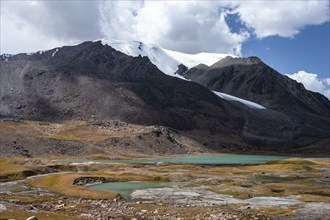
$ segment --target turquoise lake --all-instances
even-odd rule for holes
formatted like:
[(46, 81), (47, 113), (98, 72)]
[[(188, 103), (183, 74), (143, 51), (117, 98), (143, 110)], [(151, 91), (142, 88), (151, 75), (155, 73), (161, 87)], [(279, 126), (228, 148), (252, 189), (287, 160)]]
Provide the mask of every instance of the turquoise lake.
[(157, 183), (151, 182), (111, 182), (107, 183), (99, 184), (88, 186), (89, 189), (105, 191), (112, 191), (118, 193), (122, 196), (127, 199), (131, 193), (135, 190), (139, 189), (158, 188), (166, 187), (185, 186), (189, 184), (190, 183), (185, 183), (165, 182), (161, 182)]
[(291, 157), (285, 156), (279, 156), (257, 155), (252, 155), (230, 154), (214, 154), (210, 155), (190, 155), (180, 156), (152, 158), (143, 158), (124, 160), (94, 160), (78, 159), (74, 159), (60, 160), (61, 162), (76, 163), (98, 162), (99, 163), (155, 163), (160, 162), (173, 163), (192, 164), (215, 165), (238, 164), (242, 165), (247, 164), (254, 164), (263, 163), (276, 160), (286, 159)]

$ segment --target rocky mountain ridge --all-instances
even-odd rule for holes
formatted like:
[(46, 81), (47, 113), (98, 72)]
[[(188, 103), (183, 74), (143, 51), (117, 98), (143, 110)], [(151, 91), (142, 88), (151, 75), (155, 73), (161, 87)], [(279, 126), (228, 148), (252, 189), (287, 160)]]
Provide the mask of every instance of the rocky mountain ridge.
[[(169, 127), (176, 130), (180, 135), (205, 148), (213, 151), (220, 152), (226, 148), (241, 149), (249, 149), (249, 151), (265, 151), (274, 150), (287, 151), (306, 148), (310, 148), (309, 152), (324, 152), (328, 150), (330, 122), (327, 113), (327, 103), (323, 107), (315, 101), (319, 97), (307, 92), (302, 95), (310, 98), (317, 108), (311, 108), (308, 104), (295, 101), (292, 106), (283, 109), (289, 102), (283, 101), (277, 104), (271, 98), (279, 92), (279, 98), (288, 92), (278, 90), (285, 80), (269, 70), (272, 79), (279, 80), (275, 87), (264, 77), (257, 75), (250, 79), (255, 81), (253, 85), (260, 85), (259, 93), (252, 97), (259, 97), (256, 102), (264, 105), (268, 109), (252, 109), (240, 102), (224, 100), (208, 89), (219, 91), (218, 87), (207, 81), (209, 72), (216, 75), (219, 69), (231, 69), (235, 66), (234, 71), (225, 72), (229, 77), (236, 72), (236, 65), (239, 73), (246, 70), (252, 72), (257, 68), (263, 70), (263, 66), (257, 58), (246, 59), (244, 65), (236, 58), (224, 58), (210, 67), (200, 65), (183, 73), (183, 76), (197, 82), (192, 82), (174, 77), (167, 76), (151, 63), (148, 57), (132, 57), (115, 50), (99, 41), (95, 42), (90, 41), (78, 45), (62, 47), (47, 51), (30, 54), (7, 55), (0, 58), (1, 69), (0, 80), (0, 113), (1, 117), (14, 119), (64, 123), (72, 120), (105, 122), (115, 120), (146, 126), (152, 125)], [(250, 84), (228, 84), (228, 88), (239, 88), (236, 96), (240, 97), (246, 91), (250, 92), (251, 88), (247, 86), (247, 90), (238, 86)], [(312, 115), (311, 119), (304, 119), (305, 115)], [(110, 140), (105, 142), (107, 146), (111, 146)], [(300, 103), (303, 110), (297, 109)], [(222, 79), (224, 87), (227, 81)], [(3, 139), (0, 143), (8, 143)], [(323, 99), (319, 96), (321, 104)], [(242, 81), (248, 76), (243, 76)], [(249, 101), (251, 96), (246, 96)]]
[(304, 117), (311, 116), (315, 117), (319, 116), (324, 117), (330, 117), (330, 101), (323, 95), (312, 91), (306, 90), (302, 83), (299, 83), (286, 76), (279, 73), (264, 63), (258, 57), (240, 58), (227, 57), (209, 67), (202, 65), (197, 66), (188, 70), (182, 74), (185, 78), (203, 85), (210, 89), (225, 93), (256, 102), (263, 105), (267, 108), (286, 113), (286, 114)]

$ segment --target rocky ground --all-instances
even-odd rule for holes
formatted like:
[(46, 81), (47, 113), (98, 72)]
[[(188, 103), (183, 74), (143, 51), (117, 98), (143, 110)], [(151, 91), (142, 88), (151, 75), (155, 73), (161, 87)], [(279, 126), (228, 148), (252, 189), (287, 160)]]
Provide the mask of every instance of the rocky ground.
[(129, 124), (117, 121), (102, 122), (96, 121), (69, 121), (61, 123), (50, 123), (34, 121), (25, 121), (0, 119), (1, 138), (0, 139), (0, 157), (37, 157), (60, 156), (83, 156), (100, 154), (110, 156), (120, 157), (120, 154), (156, 154), (160, 155), (169, 154), (183, 154), (204, 151), (202, 145), (192, 139), (186, 137), (175, 130), (166, 127), (158, 126), (148, 126)]
[(51, 157), (80, 157), (99, 158), (100, 155), (105, 158), (122, 158), (134, 156), (147, 156), (206, 153), (214, 153), (219, 152), (223, 153), (266, 154), (302, 155), (310, 152), (319, 156), (327, 156), (324, 152), (313, 150), (313, 147), (303, 149), (304, 151), (297, 149), (289, 149), (268, 148), (267, 150), (246, 144), (239, 137), (234, 134), (218, 133), (213, 134), (202, 130), (177, 130), (162, 126), (148, 126), (131, 124), (114, 120), (105, 122), (95, 120), (89, 121), (44, 122), (40, 121), (17, 120), (0, 118), (0, 128), (1, 132), (0, 141), (0, 158), (23, 157), (30, 158)]

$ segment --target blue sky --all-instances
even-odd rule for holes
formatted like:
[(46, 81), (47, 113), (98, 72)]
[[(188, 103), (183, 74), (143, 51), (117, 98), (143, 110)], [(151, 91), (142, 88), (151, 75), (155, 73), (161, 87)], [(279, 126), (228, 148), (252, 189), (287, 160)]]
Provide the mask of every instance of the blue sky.
[(329, 22), (320, 25), (312, 26), (307, 26), (298, 34), (292, 38), (285, 38), (277, 36), (272, 36), (262, 39), (257, 39), (254, 35), (250, 39), (243, 43), (242, 52), (242, 56), (258, 56), (266, 63), (280, 72), (288, 74), (295, 73), (300, 70), (303, 70), (310, 73), (316, 73), (321, 78), (325, 78), (330, 77), (329, 74), (330, 70), (329, 63), (330, 58), (329, 55)]
[(329, 37), (329, 0), (277, 0), (193, 1), (147, 1), (141, 0), (127, 1), (68, 0), (36, 1), (0, 1), (1, 6), (0, 45), (0, 53), (9, 53), (32, 52), (85, 41), (106, 38), (117, 39), (127, 41), (137, 40), (147, 43), (153, 43), (167, 49), (188, 53), (211, 52), (233, 54), (240, 56), (258, 56), (266, 63), (280, 72), (304, 84), (307, 89), (322, 93), (330, 98)]
[(307, 25), (300, 29), (298, 34), (290, 37), (282, 37), (277, 35), (273, 35), (262, 38), (258, 38), (249, 27), (244, 24), (239, 17), (238, 13), (228, 14), (225, 19), (232, 32), (238, 33), (243, 29), (247, 30), (250, 34), (249, 38), (242, 43), (241, 55), (245, 57), (250, 56), (258, 56), (266, 63), (281, 73), (286, 74), (291, 74), (303, 70), (307, 72), (316, 74), (321, 78), (329, 78), (330, 66), (329, 62), (330, 58), (330, 48), (329, 44), (330, 40), (330, 23), (328, 22), (318, 25)]

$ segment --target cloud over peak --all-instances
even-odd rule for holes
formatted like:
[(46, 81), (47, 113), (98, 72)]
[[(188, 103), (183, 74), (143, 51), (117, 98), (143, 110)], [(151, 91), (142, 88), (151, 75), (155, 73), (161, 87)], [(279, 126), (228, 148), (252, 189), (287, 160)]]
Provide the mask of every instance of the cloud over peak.
[[(240, 54), (240, 46), (249, 36), (248, 32), (243, 31), (239, 33), (232, 33), (225, 20), (226, 11), (220, 9), (221, 4), (214, 2), (193, 2), (189, 1), (185, 2), (163, 1), (159, 2), (154, 1), (138, 2), (131, 4), (127, 2), (111, 2), (107, 1), (102, 3), (100, 7), (102, 16), (102, 30), (105, 35), (115, 38), (129, 40), (139, 40), (158, 44), (165, 48), (191, 53), (195, 53), (205, 51), (214, 52), (219, 51)], [(107, 12), (112, 11), (112, 13)]]
[[(1, 1), (1, 53), (12, 53), (33, 51), (37, 49), (44, 49), (76, 41), (92, 40), (106, 37), (124, 40), (139, 40), (160, 45), (165, 48), (191, 53), (202, 52), (214, 52), (229, 53), (240, 55), (242, 45), (252, 34), (260, 38), (276, 35), (283, 37), (293, 37), (307, 25), (316, 25), (329, 21), (329, 1), (309, 1), (305, 0), (299, 1), (293, 1), (178, 1), (48, 1)], [(233, 14), (237, 15), (239, 26), (233, 32), (226, 18)]]
[(298, 82), (303, 83), (306, 89), (323, 94), (325, 96), (330, 100), (330, 78), (323, 79), (319, 79), (317, 75), (318, 74), (309, 73), (302, 70), (296, 73), (290, 74), (285, 74), (292, 79), (296, 80)]

